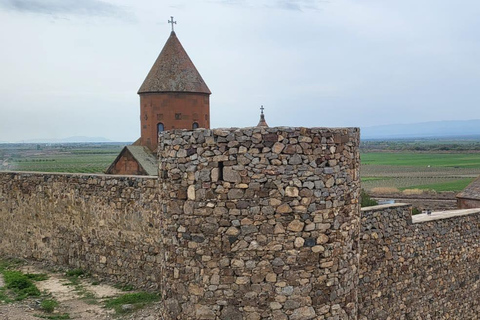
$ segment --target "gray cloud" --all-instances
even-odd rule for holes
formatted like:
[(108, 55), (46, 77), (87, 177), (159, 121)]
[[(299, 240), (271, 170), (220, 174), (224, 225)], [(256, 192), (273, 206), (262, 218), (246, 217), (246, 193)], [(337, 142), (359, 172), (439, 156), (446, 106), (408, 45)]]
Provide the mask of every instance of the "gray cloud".
[(313, 0), (276, 0), (274, 6), (275, 7), (282, 9), (298, 11), (311, 10), (319, 10), (321, 5), (319, 4), (324, 3), (329, 1)]
[(230, 5), (240, 5), (254, 7), (263, 7), (275, 9), (279, 9), (295, 11), (318, 10), (321, 8), (321, 4), (330, 2), (326, 0), (219, 0), (218, 2), (223, 4)]
[(0, 6), (12, 11), (44, 14), (57, 16), (72, 15), (90, 16), (115, 17), (127, 18), (131, 15), (124, 8), (99, 0), (0, 0)]

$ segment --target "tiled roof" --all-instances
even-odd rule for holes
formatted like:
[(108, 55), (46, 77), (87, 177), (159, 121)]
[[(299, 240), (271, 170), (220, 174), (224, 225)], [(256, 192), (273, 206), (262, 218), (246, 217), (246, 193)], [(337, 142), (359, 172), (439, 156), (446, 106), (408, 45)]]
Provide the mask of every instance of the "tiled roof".
[(175, 92), (187, 92), (212, 94), (186, 52), (173, 30), (165, 45), (137, 93)]
[(479, 199), (480, 201), (480, 176), (477, 178), (472, 182), (461, 192), (455, 197), (459, 198), (474, 199)]
[(125, 147), (132, 155), (137, 161), (147, 174), (151, 176), (158, 176), (158, 162), (157, 158), (153, 152), (149, 148), (142, 146), (136, 146), (131, 145)]
[(156, 156), (149, 148), (142, 146), (130, 145), (124, 147), (117, 157), (105, 172), (106, 174), (112, 173), (112, 171), (115, 167), (116, 163), (127, 153), (130, 153), (139, 165), (140, 169), (144, 171), (146, 175), (153, 176), (158, 176), (158, 161)]

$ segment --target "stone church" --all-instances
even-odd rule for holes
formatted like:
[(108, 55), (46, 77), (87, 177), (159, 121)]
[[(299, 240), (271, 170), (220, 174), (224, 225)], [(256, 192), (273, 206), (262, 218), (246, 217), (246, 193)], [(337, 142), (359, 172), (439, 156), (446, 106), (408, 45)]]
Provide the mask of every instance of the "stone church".
[[(163, 48), (138, 91), (140, 98), (140, 113), (141, 137), (131, 145), (124, 148), (106, 171), (107, 174), (131, 175), (145, 175), (154, 176), (158, 175), (157, 149), (159, 132), (167, 130), (184, 129), (210, 128), (210, 90), (186, 52), (173, 29)], [(258, 127), (268, 127), (264, 115), (262, 106)]]
[(141, 137), (131, 145), (124, 148), (106, 171), (109, 174), (136, 175), (157, 175), (158, 168), (156, 152), (159, 132), (166, 130), (183, 129), (210, 128), (210, 90), (186, 52), (173, 30), (159, 55), (138, 91), (140, 98), (140, 111)]

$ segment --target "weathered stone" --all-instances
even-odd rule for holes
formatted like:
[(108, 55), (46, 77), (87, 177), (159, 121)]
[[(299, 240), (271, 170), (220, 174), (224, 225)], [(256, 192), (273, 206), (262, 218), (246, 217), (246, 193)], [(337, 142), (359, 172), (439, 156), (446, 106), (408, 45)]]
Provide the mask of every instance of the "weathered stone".
[(299, 191), (298, 188), (294, 187), (286, 187), (285, 190), (285, 195), (288, 197), (296, 197), (299, 195)]
[(288, 224), (287, 229), (287, 230), (295, 232), (299, 232), (303, 230), (305, 223), (298, 220), (294, 220)]
[(237, 307), (230, 305), (222, 309), (220, 319), (225, 320), (243, 320), (243, 319), (242, 312), (241, 314)]
[(279, 142), (277, 142), (273, 145), (272, 150), (273, 152), (277, 154), (281, 153), (285, 147), (285, 145)]
[(276, 208), (276, 212), (281, 214), (285, 214), (290, 213), (293, 211), (291, 207), (287, 204), (283, 204), (281, 205)]
[(285, 233), (285, 229), (281, 223), (277, 223), (275, 226), (274, 230), (274, 234), (280, 234)]
[(188, 200), (195, 200), (196, 193), (195, 191), (195, 187), (194, 185), (190, 185), (187, 190), (187, 194)]
[(300, 307), (302, 308), (295, 309), (292, 314), (289, 318), (291, 320), (305, 320), (314, 319), (316, 315), (314, 310), (313, 307)]
[(303, 247), (304, 243), (305, 243), (305, 239), (301, 238), (302, 237), (297, 237), (296, 239), (295, 237), (294, 246), (297, 248)]
[(289, 163), (289, 164), (293, 165), (297, 165), (302, 163), (303, 161), (300, 155), (296, 154), (295, 154), (290, 158)]
[(215, 314), (209, 307), (201, 305), (197, 305), (196, 307), (195, 305), (195, 319), (204, 320), (213, 320), (216, 318)]
[(240, 183), (242, 180), (240, 175), (238, 171), (235, 170), (231, 167), (224, 167), (223, 170), (223, 177), (224, 181), (226, 181), (236, 183)]
[(328, 242), (329, 238), (328, 236), (324, 234), (320, 234), (318, 238), (317, 239), (317, 244), (324, 244)]

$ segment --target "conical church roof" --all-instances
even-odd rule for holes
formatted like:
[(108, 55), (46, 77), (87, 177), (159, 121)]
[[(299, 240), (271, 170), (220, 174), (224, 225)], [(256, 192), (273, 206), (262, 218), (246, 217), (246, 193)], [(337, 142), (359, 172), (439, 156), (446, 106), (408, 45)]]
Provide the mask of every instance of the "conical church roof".
[(212, 94), (186, 52), (177, 37), (173, 30), (165, 45), (137, 93), (175, 92), (187, 92)]

